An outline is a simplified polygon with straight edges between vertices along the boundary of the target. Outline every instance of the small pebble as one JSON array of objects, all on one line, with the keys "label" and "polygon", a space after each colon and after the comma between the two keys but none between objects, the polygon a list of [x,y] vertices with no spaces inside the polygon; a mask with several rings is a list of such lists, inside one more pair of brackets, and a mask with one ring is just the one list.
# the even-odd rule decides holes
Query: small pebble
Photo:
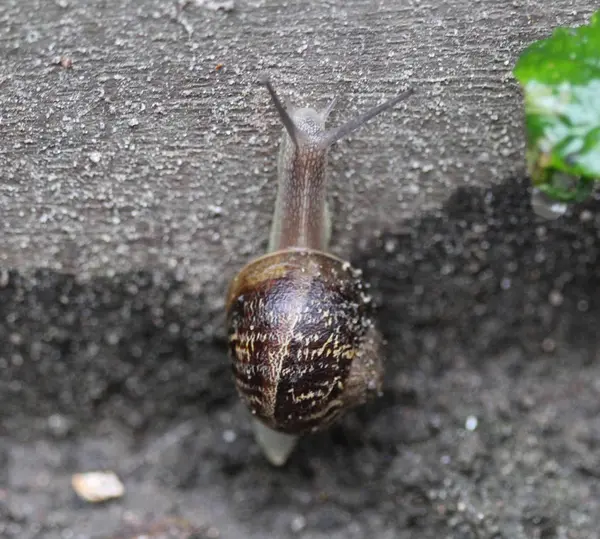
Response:
[{"label": "small pebble", "polygon": [[552,290],[549,295],[549,301],[551,305],[556,307],[560,306],[563,302],[563,296],[561,292],[557,290]]},{"label": "small pebble", "polygon": [[52,435],[57,438],[62,438],[66,436],[69,432],[71,428],[72,424],[70,420],[67,417],[60,414],[54,414],[49,416],[47,421],[48,423],[48,427]]},{"label": "small pebble", "polygon": [[303,530],[306,526],[306,519],[303,515],[299,515],[295,517],[294,517],[290,525],[291,530],[295,533],[297,533]]},{"label": "small pebble", "polygon": [[221,206],[217,205],[212,205],[212,204],[208,206],[208,210],[211,215],[215,217],[221,216],[223,213],[223,209]]},{"label": "small pebble", "polygon": [[124,493],[124,486],[114,472],[100,472],[92,472],[73,474],[71,482],[73,488],[77,495],[88,502],[95,503],[122,497]]}]

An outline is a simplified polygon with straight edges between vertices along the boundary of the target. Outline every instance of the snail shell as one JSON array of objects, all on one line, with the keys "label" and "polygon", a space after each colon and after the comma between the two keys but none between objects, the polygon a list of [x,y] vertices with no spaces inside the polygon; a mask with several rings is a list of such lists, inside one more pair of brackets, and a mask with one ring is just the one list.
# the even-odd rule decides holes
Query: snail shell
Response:
[{"label": "snail shell", "polygon": [[227,303],[230,353],[234,359],[233,370],[238,391],[251,412],[267,426],[280,432],[298,434],[319,430],[331,424],[343,411],[363,403],[381,390],[383,367],[381,356],[381,339],[373,323],[371,301],[359,271],[337,257],[311,249],[290,249],[269,254],[251,262],[235,278],[230,289]]}]

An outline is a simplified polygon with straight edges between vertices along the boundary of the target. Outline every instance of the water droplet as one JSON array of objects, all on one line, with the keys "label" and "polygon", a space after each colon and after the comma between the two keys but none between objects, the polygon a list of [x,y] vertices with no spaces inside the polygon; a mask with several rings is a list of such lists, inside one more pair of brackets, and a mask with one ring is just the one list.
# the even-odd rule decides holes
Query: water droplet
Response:
[{"label": "water droplet", "polygon": [[226,429],[222,434],[223,440],[227,443],[233,443],[237,439],[237,435],[236,432],[230,429]]},{"label": "water droplet", "polygon": [[548,338],[543,339],[541,346],[542,350],[546,353],[553,353],[556,348],[556,343],[553,339],[548,337]]},{"label": "water droplet", "polygon": [[577,304],[577,309],[581,312],[586,312],[589,308],[589,304],[587,300],[583,299],[581,300],[579,300]]},{"label": "water droplet", "polygon": [[549,220],[554,220],[564,215],[568,208],[568,204],[563,202],[557,201],[552,199],[538,189],[538,188],[534,188],[532,192],[531,203],[534,213],[540,217]]},{"label": "water droplet", "polygon": [[469,431],[475,431],[478,425],[478,421],[477,417],[473,416],[468,416],[466,419],[465,424],[465,428]]}]

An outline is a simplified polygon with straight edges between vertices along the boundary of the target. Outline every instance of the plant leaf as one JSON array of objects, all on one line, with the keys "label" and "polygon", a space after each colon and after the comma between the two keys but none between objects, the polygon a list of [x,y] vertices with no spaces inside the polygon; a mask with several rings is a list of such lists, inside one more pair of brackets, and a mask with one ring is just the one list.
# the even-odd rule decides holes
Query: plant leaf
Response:
[{"label": "plant leaf", "polygon": [[600,10],[592,16],[589,24],[575,28],[557,28],[549,38],[533,43],[521,54],[513,71],[524,91],[526,124],[528,170],[535,185],[553,197],[563,200],[579,200],[589,194],[592,182],[600,178]]}]

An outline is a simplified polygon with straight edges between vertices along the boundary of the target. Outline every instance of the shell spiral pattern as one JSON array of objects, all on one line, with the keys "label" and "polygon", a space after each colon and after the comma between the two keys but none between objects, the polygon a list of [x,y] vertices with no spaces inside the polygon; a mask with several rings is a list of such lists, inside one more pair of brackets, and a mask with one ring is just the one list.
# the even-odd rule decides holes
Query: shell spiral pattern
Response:
[{"label": "shell spiral pattern", "polygon": [[373,323],[371,301],[359,271],[332,255],[309,249],[291,249],[272,253],[257,259],[246,266],[233,281],[228,296],[228,338],[236,385],[240,395],[255,416],[271,428],[280,432],[298,434],[319,430],[329,425],[347,409],[365,402],[371,395],[381,391],[383,368],[380,351],[381,339]]}]

